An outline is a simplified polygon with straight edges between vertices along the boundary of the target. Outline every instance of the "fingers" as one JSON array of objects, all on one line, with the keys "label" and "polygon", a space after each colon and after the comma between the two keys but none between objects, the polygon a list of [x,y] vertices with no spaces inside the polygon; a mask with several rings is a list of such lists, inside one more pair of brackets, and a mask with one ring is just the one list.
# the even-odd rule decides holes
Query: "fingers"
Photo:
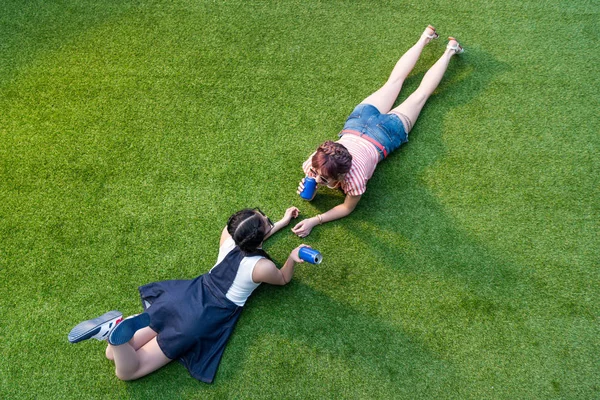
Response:
[{"label": "fingers", "polygon": [[294,232],[298,237],[299,237],[303,238],[307,236],[310,232],[310,230],[306,229],[300,229]]},{"label": "fingers", "polygon": [[297,234],[303,227],[304,223],[302,222],[300,222],[297,224],[291,229],[292,231],[293,232]]},{"label": "fingers", "polygon": [[301,263],[305,261],[301,259],[299,255],[299,251],[302,246],[298,246],[291,251],[290,255],[292,258],[296,263]]},{"label": "fingers", "polygon": [[298,186],[297,193],[300,194],[304,189],[304,179],[302,179],[302,182],[301,180]]},{"label": "fingers", "polygon": [[307,235],[306,228],[305,230],[303,226],[299,227],[297,226],[293,228],[292,227],[292,232],[298,236],[300,237],[304,237]]},{"label": "fingers", "polygon": [[[297,218],[300,212],[298,208],[293,206],[291,207],[287,208],[284,214],[284,218],[290,218],[288,219],[295,218]],[[289,219],[288,221],[289,224]]]},{"label": "fingers", "polygon": [[308,236],[310,233],[313,227],[310,223],[308,219],[304,219],[306,220],[301,221],[292,228],[291,229],[292,232],[298,236],[302,238]]}]

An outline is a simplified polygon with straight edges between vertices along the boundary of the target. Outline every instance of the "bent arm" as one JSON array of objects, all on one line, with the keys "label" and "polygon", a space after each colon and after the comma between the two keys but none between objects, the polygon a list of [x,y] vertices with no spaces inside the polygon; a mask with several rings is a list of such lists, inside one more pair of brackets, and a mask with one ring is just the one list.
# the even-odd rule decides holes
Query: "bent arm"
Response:
[{"label": "bent arm", "polygon": [[295,267],[295,262],[291,255],[290,255],[281,269],[278,269],[273,262],[267,259],[263,259],[259,260],[254,269],[252,275],[252,280],[256,283],[260,283],[262,282],[270,284],[283,286],[290,282],[293,276]]}]

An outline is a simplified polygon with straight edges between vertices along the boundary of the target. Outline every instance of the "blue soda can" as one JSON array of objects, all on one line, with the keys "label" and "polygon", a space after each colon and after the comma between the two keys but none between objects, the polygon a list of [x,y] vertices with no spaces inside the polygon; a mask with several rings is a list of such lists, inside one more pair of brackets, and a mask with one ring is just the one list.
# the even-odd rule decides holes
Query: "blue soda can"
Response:
[{"label": "blue soda can", "polygon": [[299,250],[299,257],[303,260],[313,264],[319,264],[321,263],[323,258],[320,252],[319,251],[309,247],[301,247]]},{"label": "blue soda can", "polygon": [[300,193],[300,197],[306,200],[311,200],[314,196],[317,187],[317,183],[315,178],[310,177],[306,176],[304,182],[304,188],[302,192]]}]

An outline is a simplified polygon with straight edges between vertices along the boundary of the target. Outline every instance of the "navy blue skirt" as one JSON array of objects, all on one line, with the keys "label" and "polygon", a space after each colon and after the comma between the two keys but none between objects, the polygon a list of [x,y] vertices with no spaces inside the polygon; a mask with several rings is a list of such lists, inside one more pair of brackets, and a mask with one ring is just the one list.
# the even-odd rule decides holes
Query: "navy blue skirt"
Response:
[{"label": "navy blue skirt", "polygon": [[240,316],[242,308],[229,300],[214,284],[209,274],[204,274],[193,280],[171,280],[152,283],[139,287],[142,303],[151,320],[150,327],[158,333],[156,341],[167,358],[179,360],[194,378],[207,383],[212,383],[228,340]]}]

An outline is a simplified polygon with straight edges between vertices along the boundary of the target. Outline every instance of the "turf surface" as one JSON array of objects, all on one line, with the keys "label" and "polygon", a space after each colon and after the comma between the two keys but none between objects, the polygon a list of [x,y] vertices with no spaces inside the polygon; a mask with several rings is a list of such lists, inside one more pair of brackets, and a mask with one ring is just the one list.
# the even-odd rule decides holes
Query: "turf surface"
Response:
[{"label": "turf surface", "polygon": [[[320,398],[591,399],[600,397],[599,220],[600,5],[595,1],[331,1],[32,1],[3,0],[0,12],[0,398],[131,398]],[[249,302],[226,351],[214,385],[199,384],[176,362],[133,384],[118,381],[98,342],[69,345],[66,333],[79,322],[116,308],[129,315],[140,311],[136,286],[161,279],[190,278],[207,271],[215,260],[219,233],[230,214],[240,208],[259,206],[274,218],[294,204],[308,217],[343,200],[340,194],[324,190],[313,203],[302,202],[295,193],[302,161],[325,139],[334,138],[353,107],[384,82],[398,57],[414,43],[428,22],[434,24],[442,35],[457,35],[468,51],[453,61],[441,86],[427,104],[407,144],[380,165],[356,211],[346,219],[319,227],[304,241],[321,250],[326,259],[320,267],[300,266],[293,282],[284,288],[261,287]],[[426,47],[399,100],[415,89],[425,71],[443,51],[443,39]],[[264,246],[280,263],[301,240],[284,230]]]}]

